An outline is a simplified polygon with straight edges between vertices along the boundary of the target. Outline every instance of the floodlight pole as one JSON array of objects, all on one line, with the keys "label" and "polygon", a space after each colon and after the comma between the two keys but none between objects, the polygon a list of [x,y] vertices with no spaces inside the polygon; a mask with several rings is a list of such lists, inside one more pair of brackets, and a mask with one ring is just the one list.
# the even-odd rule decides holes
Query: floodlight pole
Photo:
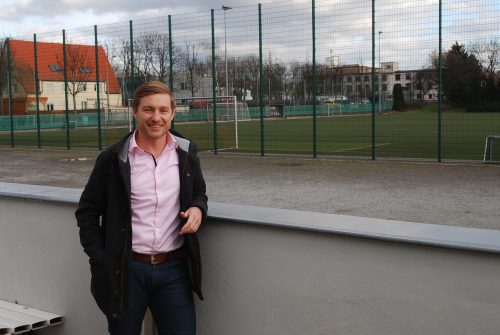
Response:
[{"label": "floodlight pole", "polygon": [[382,31],[378,31],[379,43],[379,68],[378,83],[379,101],[379,113],[381,113],[381,75],[382,71],[381,64],[381,48],[380,37],[382,33]]},{"label": "floodlight pole", "polygon": [[228,96],[230,95],[228,87],[228,72],[227,53],[227,42],[226,23],[226,11],[232,9],[232,7],[226,4],[226,5],[221,6],[224,11],[224,48],[225,68],[225,85],[226,95]]}]

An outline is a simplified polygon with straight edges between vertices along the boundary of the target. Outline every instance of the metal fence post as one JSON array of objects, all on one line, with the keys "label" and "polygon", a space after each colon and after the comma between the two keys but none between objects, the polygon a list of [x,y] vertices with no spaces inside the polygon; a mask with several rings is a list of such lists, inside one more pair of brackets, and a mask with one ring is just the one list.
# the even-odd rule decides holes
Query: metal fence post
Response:
[{"label": "metal fence post", "polygon": [[211,25],[212,47],[212,84],[213,106],[213,146],[214,154],[218,154],[217,145],[217,105],[216,100],[217,96],[216,89],[217,82],[216,77],[216,69],[215,64],[216,60],[215,51],[215,26],[214,13],[214,9],[211,9]]},{"label": "metal fence post", "polygon": [[262,4],[258,4],[259,28],[259,95],[260,117],[260,146],[261,156],[264,156],[264,112],[263,89],[263,59],[262,26]]},{"label": "metal fence post", "polygon": [[[172,93],[174,93],[173,82],[173,58],[172,60],[173,54],[172,34],[171,23],[171,15],[168,15],[168,32],[169,38],[168,42],[169,50],[169,87]],[[175,120],[172,120],[171,124],[171,128],[174,129],[175,127]]]},{"label": "metal fence post", "polygon": [[437,159],[440,163],[442,159],[442,0],[439,0],[439,49],[438,72],[438,83],[439,81],[438,88],[438,130],[437,135],[438,155]]},{"label": "metal fence post", "polygon": [[41,149],[41,143],[40,122],[39,97],[39,92],[38,85],[39,87],[38,70],[38,60],[37,45],[37,41],[36,34],[34,34],[34,77],[35,75],[34,81],[35,79],[34,86],[35,91],[36,107],[36,112],[37,134],[37,140],[38,148]]},{"label": "metal fence post", "polygon": [[[375,135],[376,130],[375,103],[375,48],[375,0],[372,0],[372,71],[371,75],[372,101],[372,108],[371,115],[372,113],[371,123],[372,127],[371,128],[372,134],[371,157],[372,161],[376,159],[376,133]],[[378,87],[378,88],[379,91],[382,88]]]},{"label": "metal fence post", "polygon": [[169,39],[169,83],[170,89],[173,93],[174,92],[173,83],[174,78],[173,75],[173,51],[172,32],[171,19],[171,15],[169,15],[168,18]]},{"label": "metal fence post", "polygon": [[316,39],[315,16],[315,0],[312,0],[312,59],[312,72],[313,78],[312,76],[313,81],[312,85],[313,103],[313,157],[316,158],[317,156],[317,141],[316,126],[317,128],[316,105]]},{"label": "metal fence post", "polygon": [[[133,96],[133,94],[136,88],[136,81],[134,67],[135,69],[134,58],[134,50],[133,29],[133,22],[131,19],[129,22],[130,42],[130,56],[131,76],[131,92]],[[132,127],[134,131],[136,128],[136,121],[134,117],[132,119]]]},{"label": "metal fence post", "polygon": [[[66,128],[66,135],[67,149],[71,149],[71,141],[69,125],[69,112],[68,89],[67,66],[67,55],[66,34],[64,29],[62,30],[63,38],[63,50],[64,72],[64,82],[65,102],[65,106]],[[75,127],[77,124],[77,115],[75,111],[74,116]],[[76,106],[72,106],[76,110]]]},{"label": "metal fence post", "polygon": [[98,46],[97,27],[97,25],[94,25],[95,50],[95,58],[96,66],[95,64],[96,70],[95,69],[96,76],[97,107],[97,111],[98,131],[98,147],[101,151],[103,147],[102,144],[101,121],[100,100],[100,89],[99,68]]},{"label": "metal fence post", "polygon": [[12,60],[11,55],[10,38],[6,38],[7,54],[7,69],[8,81],[9,103],[10,128],[11,142],[11,147],[15,147],[14,132],[13,106],[13,99],[12,76]]}]

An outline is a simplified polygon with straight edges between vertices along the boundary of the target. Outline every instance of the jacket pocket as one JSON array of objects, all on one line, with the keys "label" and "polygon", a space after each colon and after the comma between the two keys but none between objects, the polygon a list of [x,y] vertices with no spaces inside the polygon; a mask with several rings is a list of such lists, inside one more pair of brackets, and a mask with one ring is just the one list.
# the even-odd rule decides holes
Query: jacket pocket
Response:
[{"label": "jacket pocket", "polygon": [[107,296],[109,291],[108,279],[105,261],[96,261],[90,258],[91,282],[91,292],[98,306],[104,314],[107,314],[108,310]]}]

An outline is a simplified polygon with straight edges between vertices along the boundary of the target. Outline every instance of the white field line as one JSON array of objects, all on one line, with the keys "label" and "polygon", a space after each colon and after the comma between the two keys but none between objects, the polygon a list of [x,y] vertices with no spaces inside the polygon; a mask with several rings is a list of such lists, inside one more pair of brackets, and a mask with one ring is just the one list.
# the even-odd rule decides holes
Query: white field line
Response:
[{"label": "white field line", "polygon": [[[370,145],[366,146],[351,148],[343,149],[332,151],[335,152],[342,152],[356,150],[367,148],[371,148],[372,146],[373,145]],[[390,145],[390,143],[382,143],[380,144],[376,144],[375,147]]]}]

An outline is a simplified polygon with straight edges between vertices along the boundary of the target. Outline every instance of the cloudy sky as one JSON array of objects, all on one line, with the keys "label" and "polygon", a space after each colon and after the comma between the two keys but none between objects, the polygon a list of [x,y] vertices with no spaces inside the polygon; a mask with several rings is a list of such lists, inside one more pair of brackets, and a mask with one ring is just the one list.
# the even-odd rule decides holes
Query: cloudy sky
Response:
[{"label": "cloudy sky", "polygon": [[[146,0],[142,1],[134,0],[0,0],[0,35],[23,36],[46,32],[58,31],[71,28],[96,24],[101,24],[132,20],[144,17],[166,16],[170,14],[194,12],[220,8],[225,2],[209,0]],[[240,0],[230,0],[230,5],[234,7],[258,4],[258,2],[265,3],[270,1]]]}]

